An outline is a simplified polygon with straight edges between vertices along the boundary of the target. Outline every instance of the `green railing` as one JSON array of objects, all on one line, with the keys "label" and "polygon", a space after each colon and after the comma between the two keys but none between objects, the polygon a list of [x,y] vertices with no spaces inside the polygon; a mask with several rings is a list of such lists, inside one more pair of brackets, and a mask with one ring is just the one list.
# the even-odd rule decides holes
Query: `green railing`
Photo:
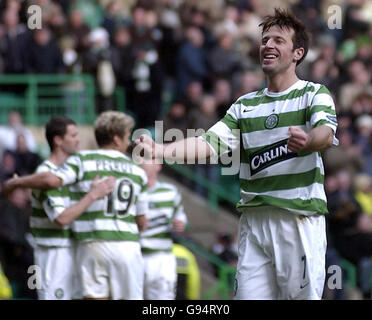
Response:
[{"label": "green railing", "polygon": [[210,263],[216,267],[218,271],[218,279],[216,284],[209,288],[204,294],[203,299],[208,300],[219,299],[226,300],[231,299],[233,291],[233,286],[236,270],[236,268],[229,265],[219,258],[205,249],[188,239],[181,237],[177,237],[176,241],[185,246],[189,249],[195,254],[205,259]]},{"label": "green railing", "polygon": [[[167,166],[178,173],[182,175],[188,179],[199,184],[207,189],[208,195],[207,199],[208,203],[208,207],[213,210],[217,210],[220,200],[223,200],[234,205],[238,202],[240,198],[239,189],[239,183],[235,176],[227,176],[219,175],[219,184],[212,183],[204,177],[199,175],[189,168],[185,166],[176,164],[168,165]],[[224,187],[228,185],[228,188]]]},{"label": "green railing", "polygon": [[[0,104],[1,108],[0,117],[0,123],[6,123],[9,112],[14,111],[18,111],[23,117],[25,123],[29,125],[41,125],[46,123],[49,119],[51,115],[67,115],[80,124],[92,124],[95,118],[95,86],[94,79],[91,75],[83,74],[2,74],[0,77]],[[17,93],[12,93],[15,89]],[[12,87],[12,89],[7,88]]]}]

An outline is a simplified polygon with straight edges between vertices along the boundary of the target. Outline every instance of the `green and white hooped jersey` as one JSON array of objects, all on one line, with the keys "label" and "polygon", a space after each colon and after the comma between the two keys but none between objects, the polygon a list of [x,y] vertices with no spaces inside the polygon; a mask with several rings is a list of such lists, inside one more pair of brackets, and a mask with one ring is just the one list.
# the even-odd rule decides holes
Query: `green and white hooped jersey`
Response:
[{"label": "green and white hooped jersey", "polygon": [[69,157],[56,173],[63,181],[63,185],[67,185],[72,194],[79,194],[83,195],[90,190],[92,182],[95,177],[104,178],[108,176],[112,176],[116,177],[116,185],[114,191],[103,198],[97,200],[92,203],[83,214],[74,221],[71,226],[74,238],[80,241],[94,241],[98,240],[109,241],[139,241],[139,233],[135,218],[136,215],[145,214],[147,209],[146,189],[147,181],[147,177],[143,169],[134,163],[131,159],[120,152],[115,150],[87,150],[79,152]]},{"label": "green and white hooped jersey", "polygon": [[[36,244],[43,246],[54,247],[67,247],[72,245],[72,238],[70,226],[62,227],[53,221],[70,205],[70,199],[68,187],[61,187],[57,189],[43,190],[32,190],[31,202],[32,206],[32,211],[30,219],[30,226],[32,234]],[[59,168],[48,160],[45,160],[36,170],[37,173],[46,172],[55,172]]]},{"label": "green and white hooped jersey", "polygon": [[170,184],[162,182],[157,182],[156,185],[148,190],[148,195],[149,207],[146,216],[149,221],[148,228],[140,233],[140,239],[141,247],[143,253],[148,253],[162,251],[172,251],[173,241],[171,237],[172,223],[173,219],[178,219],[186,223],[188,221],[181,202],[181,196],[176,187]]},{"label": "green and white hooped jersey", "polygon": [[[270,206],[284,208],[305,215],[311,215],[317,213],[326,214],[327,210],[326,198],[324,190],[324,169],[321,154],[317,152],[304,152],[294,153],[287,149],[288,131],[290,126],[296,126],[308,133],[312,128],[322,125],[329,126],[335,134],[337,127],[337,121],[334,102],[328,89],[323,85],[300,80],[286,90],[278,93],[269,92],[267,88],[240,97],[229,109],[224,117],[212,127],[207,132],[202,138],[210,145],[215,155],[219,156],[240,147],[240,188],[241,198],[236,207],[240,211],[247,207]],[[337,145],[338,141],[335,137],[333,143]],[[238,134],[233,129],[241,130]]]}]

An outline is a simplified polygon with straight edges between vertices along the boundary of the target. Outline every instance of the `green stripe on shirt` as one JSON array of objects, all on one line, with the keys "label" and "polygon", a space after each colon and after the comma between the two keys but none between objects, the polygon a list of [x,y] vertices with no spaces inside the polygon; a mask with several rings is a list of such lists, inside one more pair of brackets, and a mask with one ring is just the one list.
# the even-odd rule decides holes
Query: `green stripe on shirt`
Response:
[{"label": "green stripe on shirt", "polygon": [[249,192],[253,192],[262,193],[271,191],[284,190],[292,189],[297,188],[309,186],[313,183],[317,183],[324,184],[324,177],[321,173],[319,168],[315,168],[315,169],[302,173],[278,175],[250,180],[246,180],[241,178],[241,186],[244,191]]}]

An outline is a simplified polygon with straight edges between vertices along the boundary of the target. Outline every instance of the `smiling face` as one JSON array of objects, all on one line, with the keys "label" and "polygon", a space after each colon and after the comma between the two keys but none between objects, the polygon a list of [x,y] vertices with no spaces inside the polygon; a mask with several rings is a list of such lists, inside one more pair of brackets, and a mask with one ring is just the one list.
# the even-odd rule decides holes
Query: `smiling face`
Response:
[{"label": "smiling face", "polygon": [[78,151],[79,147],[80,139],[78,129],[76,125],[71,124],[67,126],[66,133],[58,142],[61,148],[65,153],[69,155],[74,153]]},{"label": "smiling face", "polygon": [[293,38],[295,30],[284,27],[283,29],[276,25],[263,32],[260,50],[260,61],[263,72],[267,75],[270,76],[276,75],[280,73],[285,73],[288,69],[292,68],[294,72],[298,60],[303,56],[304,52],[303,48],[294,49]]}]

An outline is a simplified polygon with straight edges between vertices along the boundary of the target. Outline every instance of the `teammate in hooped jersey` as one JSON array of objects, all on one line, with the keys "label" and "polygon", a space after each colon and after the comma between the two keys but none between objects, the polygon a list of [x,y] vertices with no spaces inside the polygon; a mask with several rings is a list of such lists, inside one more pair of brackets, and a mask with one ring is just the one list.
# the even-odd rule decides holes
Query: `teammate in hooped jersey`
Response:
[{"label": "teammate in hooped jersey", "polygon": [[176,295],[177,273],[177,267],[176,258],[172,251],[173,243],[172,232],[183,232],[187,222],[187,218],[181,200],[181,194],[174,185],[164,182],[158,181],[158,174],[161,169],[161,164],[141,164],[148,177],[148,199],[149,207],[146,216],[148,222],[146,230],[142,231],[140,235],[140,241],[145,264],[144,293],[144,299],[149,300],[174,300]]},{"label": "teammate in hooped jersey", "polygon": [[309,38],[304,25],[287,11],[276,9],[274,14],[265,17],[262,23],[262,38],[260,50],[260,63],[266,78],[267,88],[241,96],[228,110],[225,116],[202,136],[159,146],[148,136],[142,136],[135,142],[154,158],[192,160],[218,156],[240,148],[240,188],[241,199],[236,206],[242,213],[239,225],[238,258],[235,299],[321,299],[324,285],[326,241],[325,218],[327,211],[327,201],[324,190],[324,168],[319,152],[338,142],[335,136],[337,121],[333,99],[325,86],[299,79],[296,74],[296,67],[306,56],[309,44]]},{"label": "teammate in hooped jersey", "polygon": [[[43,190],[33,189],[31,198],[32,210],[30,221],[30,227],[35,245],[34,250],[35,263],[41,268],[41,287],[38,291],[38,299],[43,300],[53,300],[57,299],[68,300],[81,298],[80,283],[76,271],[75,250],[76,244],[72,236],[70,224],[83,213],[85,209],[97,199],[104,196],[112,191],[115,180],[108,178],[101,182],[95,180],[84,196],[74,197],[67,187],[61,187],[57,189]],[[45,134],[51,150],[50,156],[37,168],[36,173],[56,171],[70,155],[78,150],[80,140],[77,127],[74,121],[65,117],[52,117],[46,125]]]},{"label": "teammate in hooped jersey", "polygon": [[19,178],[9,182],[5,187],[9,189],[15,186],[27,183],[33,187],[41,188],[68,186],[71,192],[85,194],[91,186],[93,180],[97,175],[101,178],[112,176],[116,178],[115,189],[105,197],[95,200],[74,222],[71,227],[74,238],[78,240],[77,251],[77,265],[82,287],[82,296],[87,299],[143,299],[143,260],[139,240],[139,230],[143,227],[145,222],[144,215],[147,209],[146,191],[147,185],[147,177],[143,169],[124,154],[130,144],[129,136],[134,123],[133,119],[124,113],[113,111],[108,111],[101,114],[95,122],[94,129],[96,139],[99,149],[80,151],[69,157],[66,161],[58,170]]}]

